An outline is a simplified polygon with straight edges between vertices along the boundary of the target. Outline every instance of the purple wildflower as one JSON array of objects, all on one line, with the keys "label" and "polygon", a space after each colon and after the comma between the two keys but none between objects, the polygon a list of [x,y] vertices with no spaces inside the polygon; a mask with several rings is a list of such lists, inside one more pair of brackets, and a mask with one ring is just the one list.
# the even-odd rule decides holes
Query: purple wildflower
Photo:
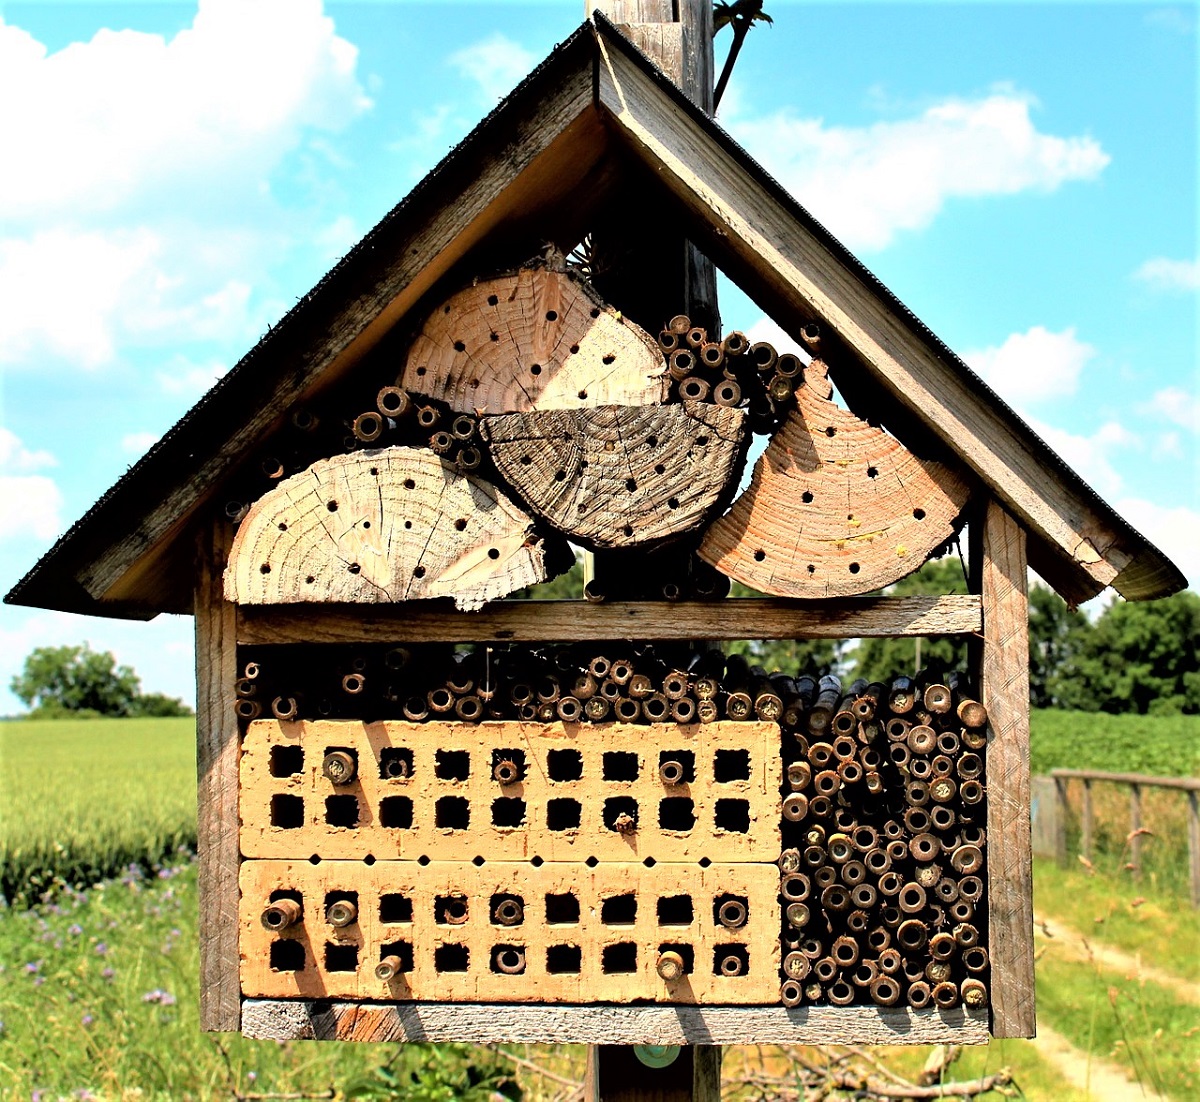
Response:
[{"label": "purple wildflower", "polygon": [[83,928],[78,923],[74,923],[68,927],[67,933],[72,936],[80,936],[83,932]]},{"label": "purple wildflower", "polygon": [[174,995],[161,989],[156,989],[142,995],[142,1001],[145,1003],[153,1003],[164,1006],[170,1006],[175,1005],[176,999]]},{"label": "purple wildflower", "polygon": [[105,967],[101,973],[101,978],[108,982],[112,982],[115,976],[115,970],[111,967]]},{"label": "purple wildflower", "polygon": [[26,963],[25,967],[26,973],[35,974],[40,972],[43,962],[40,958],[39,960]]},{"label": "purple wildflower", "polygon": [[82,1016],[81,1023],[85,1028],[91,1026],[94,1022],[94,1017],[90,1013]]},{"label": "purple wildflower", "polygon": [[97,955],[103,956],[107,955],[109,948],[106,942],[100,941],[95,945],[94,950]]}]

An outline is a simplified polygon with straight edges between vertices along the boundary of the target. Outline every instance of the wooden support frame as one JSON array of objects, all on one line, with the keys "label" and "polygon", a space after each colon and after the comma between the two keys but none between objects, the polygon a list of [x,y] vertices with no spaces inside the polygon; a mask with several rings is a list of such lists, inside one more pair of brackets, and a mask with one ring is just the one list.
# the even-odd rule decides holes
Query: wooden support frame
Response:
[{"label": "wooden support frame", "polygon": [[494,603],[477,612],[457,613],[445,602],[433,601],[396,605],[322,605],[244,606],[237,609],[237,640],[240,645],[337,643],[563,641],[631,638],[681,640],[841,638],[975,634],[983,628],[982,599],[973,595],[897,597],[858,597],[826,600],[730,599],[719,602],[649,602],[518,601]]},{"label": "wooden support frame", "polygon": [[194,603],[197,683],[198,839],[200,959],[200,1027],[207,1031],[236,1031],[240,1025],[240,997],[238,931],[239,886],[238,787],[239,730],[234,710],[236,673],[235,607],[224,600],[222,578],[232,537],[227,523],[217,522],[199,536]]},{"label": "wooden support frame", "polygon": [[979,661],[982,698],[989,715],[987,855],[988,944],[991,961],[991,1034],[998,1038],[1030,1038],[1036,1033],[1033,938],[1028,622],[1026,536],[1023,528],[998,501],[989,500],[971,525],[971,564],[982,599],[983,627]]}]

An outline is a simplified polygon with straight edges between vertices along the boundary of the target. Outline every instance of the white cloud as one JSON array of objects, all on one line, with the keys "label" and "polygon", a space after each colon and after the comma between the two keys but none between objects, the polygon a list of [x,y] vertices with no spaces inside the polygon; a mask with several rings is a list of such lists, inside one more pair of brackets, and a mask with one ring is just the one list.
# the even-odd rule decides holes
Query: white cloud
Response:
[{"label": "white cloud", "polygon": [[1074,326],[1057,333],[1040,326],[1035,326],[1023,333],[1012,333],[1001,345],[965,352],[962,358],[1005,400],[1016,407],[1071,395],[1077,391],[1081,371],[1097,352],[1094,347],[1078,339]]},{"label": "white cloud", "polygon": [[767,342],[773,345],[778,352],[789,352],[799,355],[807,362],[810,355],[776,323],[768,317],[763,316],[746,331],[746,336],[752,343]]},{"label": "white cloud", "polygon": [[59,465],[56,457],[46,450],[32,451],[26,448],[18,437],[11,430],[0,426],[0,473],[23,473]]},{"label": "white cloud", "polygon": [[486,100],[492,102],[500,100],[531,70],[537,59],[533,53],[498,32],[486,39],[463,48],[450,56],[448,62],[461,76],[475,82]]},{"label": "white cloud", "polygon": [[225,374],[228,369],[224,364],[215,361],[203,364],[195,364],[183,357],[176,357],[168,370],[158,373],[157,380],[163,392],[173,396],[180,396],[189,401],[197,399],[211,388],[213,384]]},{"label": "white cloud", "polygon": [[1134,278],[1147,284],[1155,290],[1188,292],[1200,289],[1200,260],[1175,260],[1164,257],[1157,257],[1145,261],[1134,273]]},{"label": "white cloud", "polygon": [[1141,439],[1115,421],[1107,422],[1090,435],[1075,434],[1033,418],[1028,421],[1036,433],[1078,474],[1104,497],[1110,498],[1119,493],[1123,485],[1123,478],[1113,464],[1113,456],[1122,450],[1141,448]]},{"label": "white cloud", "polygon": [[1133,497],[1118,499],[1115,504],[1116,511],[1176,563],[1187,578],[1191,588],[1200,590],[1200,511],[1185,506],[1167,507],[1142,499]]},{"label": "white cloud", "polygon": [[769,170],[848,247],[862,250],[883,249],[899,232],[927,227],[948,199],[1054,190],[1067,181],[1095,179],[1111,159],[1098,142],[1089,136],[1060,137],[1039,132],[1030,116],[1031,99],[1008,90],[999,90],[979,100],[948,99],[930,107],[916,117],[859,127],[826,126],[823,120],[781,111],[765,117],[733,119],[729,129]]},{"label": "white cloud", "polygon": [[45,475],[28,473],[57,465],[57,459],[48,451],[30,451],[12,431],[0,426],[0,541],[13,542],[33,538],[44,541],[57,536],[62,529],[61,512],[63,500],[55,480]]},{"label": "white cloud", "polygon": [[1158,417],[1196,433],[1200,433],[1200,394],[1186,391],[1178,387],[1167,387],[1156,392],[1148,402],[1139,407],[1139,412]]},{"label": "white cloud", "polygon": [[8,219],[113,210],[150,196],[210,195],[213,186],[258,186],[284,153],[300,141],[304,127],[337,129],[370,104],[355,78],[357,48],[335,34],[332,20],[322,14],[320,0],[201,0],[193,24],[170,39],[134,31],[100,29],[89,42],[71,44],[53,54],[22,29],[0,22],[0,102],[21,107],[0,114],[0,142],[10,169],[0,175],[0,206]]},{"label": "white cloud", "polygon": [[150,432],[137,432],[124,435],[121,441],[121,450],[139,457],[160,439],[160,435]]}]

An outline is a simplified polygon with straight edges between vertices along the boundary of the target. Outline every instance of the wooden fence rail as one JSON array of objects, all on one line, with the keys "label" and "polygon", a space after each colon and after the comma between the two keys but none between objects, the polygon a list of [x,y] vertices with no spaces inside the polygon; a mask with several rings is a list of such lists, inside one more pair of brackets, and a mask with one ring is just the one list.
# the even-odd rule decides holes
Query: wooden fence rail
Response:
[{"label": "wooden fence rail", "polygon": [[1065,868],[1068,862],[1066,829],[1067,817],[1067,785],[1070,780],[1082,781],[1081,838],[1082,856],[1088,861],[1092,860],[1094,823],[1092,792],[1092,783],[1105,783],[1129,786],[1130,793],[1130,864],[1135,880],[1141,875],[1142,811],[1141,799],[1143,788],[1155,787],[1186,792],[1188,804],[1188,822],[1187,829],[1191,904],[1195,908],[1200,908],[1200,778],[1178,778],[1072,769],[1055,769],[1050,772],[1055,784],[1058,804],[1056,820],[1056,855],[1059,865]]}]

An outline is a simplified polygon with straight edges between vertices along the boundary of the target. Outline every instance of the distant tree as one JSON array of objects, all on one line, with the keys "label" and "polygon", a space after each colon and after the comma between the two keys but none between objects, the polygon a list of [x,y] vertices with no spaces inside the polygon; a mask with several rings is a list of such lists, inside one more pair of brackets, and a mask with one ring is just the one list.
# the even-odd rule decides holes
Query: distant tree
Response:
[{"label": "distant tree", "polygon": [[86,643],[78,646],[38,647],[27,656],[22,672],[11,679],[10,689],[36,716],[75,715],[131,716],[140,715],[186,715],[191,713],[181,701],[158,694],[143,695],[140,690],[140,680],[130,666],[119,666],[111,652],[96,652]]},{"label": "distant tree", "polygon": [[[861,640],[850,656],[853,662],[850,677],[885,680],[901,674],[912,674],[919,669],[965,670],[967,661],[965,642],[958,638],[871,638]],[[917,571],[900,580],[887,590],[889,595],[900,596],[967,593],[967,587],[960,560],[956,557],[929,560]]]},{"label": "distant tree", "polygon": [[[762,666],[768,673],[781,672],[793,676],[800,674],[821,675],[840,672],[845,641],[832,639],[782,640],[739,640],[727,642],[722,648],[726,654],[742,654],[753,665]],[[758,591],[733,581],[730,596],[734,598],[765,596]]]},{"label": "distant tree", "polygon": [[1047,586],[1035,583],[1029,592],[1030,695],[1032,707],[1065,707],[1075,690],[1072,683],[1076,673],[1076,663],[1094,629],[1084,613],[1067,605],[1065,601]]},{"label": "distant tree", "polygon": [[1167,714],[1200,714],[1200,595],[1188,590],[1155,602],[1116,601],[1108,607],[1085,636],[1079,652],[1062,675],[1060,693],[1063,706],[1110,713]]}]

